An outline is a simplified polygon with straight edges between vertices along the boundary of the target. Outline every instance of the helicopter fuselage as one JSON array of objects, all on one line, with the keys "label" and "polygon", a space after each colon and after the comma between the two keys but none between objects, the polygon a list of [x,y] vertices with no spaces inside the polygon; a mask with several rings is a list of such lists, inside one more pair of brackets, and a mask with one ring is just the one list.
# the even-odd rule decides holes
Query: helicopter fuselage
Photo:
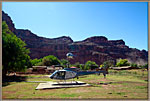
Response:
[{"label": "helicopter fuselage", "polygon": [[51,79],[64,80],[75,78],[77,76],[77,72],[68,70],[56,70],[50,77]]},{"label": "helicopter fuselage", "polygon": [[72,79],[77,77],[78,79],[78,76],[86,75],[95,74],[99,74],[100,76],[100,73],[103,73],[104,77],[104,79],[107,73],[108,72],[103,70],[99,71],[79,71],[67,70],[63,69],[65,70],[56,70],[53,74],[52,72],[52,76],[51,74],[50,77],[51,79],[62,80]]}]

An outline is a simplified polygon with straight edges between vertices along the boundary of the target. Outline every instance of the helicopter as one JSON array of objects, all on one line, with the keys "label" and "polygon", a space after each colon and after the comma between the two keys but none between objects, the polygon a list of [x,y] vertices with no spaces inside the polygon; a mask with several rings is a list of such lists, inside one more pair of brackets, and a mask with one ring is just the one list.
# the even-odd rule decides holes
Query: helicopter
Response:
[{"label": "helicopter", "polygon": [[[102,68],[102,70],[96,71],[80,71],[80,69],[78,68],[69,68],[69,64],[68,63],[68,68],[64,68],[63,70],[57,70],[53,73],[50,75],[51,80],[52,79],[59,80],[65,80],[77,78],[78,80],[79,76],[94,74],[96,74],[100,75],[101,72],[104,76],[104,78],[106,78],[106,74],[108,74],[108,68]],[[69,61],[69,58],[73,58],[74,55],[75,57],[75,55],[71,53],[67,53],[66,55]]]},{"label": "helicopter", "polygon": [[62,70],[57,70],[53,73],[50,75],[51,80],[52,79],[59,80],[65,80],[77,78],[78,80],[79,76],[94,74],[98,74],[99,76],[101,72],[104,76],[104,78],[106,78],[106,74],[108,74],[108,71],[107,70],[93,71],[81,71],[77,68],[66,68]]}]

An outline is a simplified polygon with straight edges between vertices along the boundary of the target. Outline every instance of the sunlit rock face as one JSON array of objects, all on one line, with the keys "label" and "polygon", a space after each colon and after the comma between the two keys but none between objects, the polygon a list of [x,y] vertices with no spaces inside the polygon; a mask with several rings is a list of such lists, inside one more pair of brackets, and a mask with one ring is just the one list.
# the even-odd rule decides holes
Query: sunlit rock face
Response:
[{"label": "sunlit rock face", "polygon": [[116,62],[116,60],[121,58],[123,59],[127,59],[131,62],[137,63],[140,64],[145,64],[148,60],[148,52],[144,50],[141,51],[137,49],[133,48],[129,48],[129,46],[125,45],[125,43],[122,39],[120,40],[108,40],[106,37],[102,36],[96,36],[90,37],[82,41],[78,41],[74,42],[69,36],[64,36],[56,38],[46,38],[38,36],[30,31],[31,30],[17,29],[16,29],[11,19],[6,13],[2,12],[2,20],[7,22],[6,23],[8,24],[9,28],[15,35],[23,40],[27,45],[26,47],[30,49],[30,54],[29,54],[32,59],[37,58],[41,58],[48,55],[54,55],[60,59],[65,59],[67,58],[66,55],[68,52],[72,52],[75,55],[73,59],[69,60],[72,63],[81,62],[79,63],[84,63],[89,60],[94,61],[98,64],[102,64],[104,61],[111,60],[115,62]]}]

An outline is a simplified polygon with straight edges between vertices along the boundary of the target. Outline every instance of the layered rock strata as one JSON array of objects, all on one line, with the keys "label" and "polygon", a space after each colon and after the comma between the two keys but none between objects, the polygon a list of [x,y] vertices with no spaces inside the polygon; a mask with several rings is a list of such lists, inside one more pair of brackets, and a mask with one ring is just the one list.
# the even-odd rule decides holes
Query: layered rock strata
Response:
[{"label": "layered rock strata", "polygon": [[116,62],[116,60],[121,58],[124,59],[129,59],[129,61],[140,64],[145,64],[148,60],[148,52],[144,50],[141,51],[137,49],[133,48],[128,48],[130,47],[124,44],[126,43],[122,40],[108,40],[106,37],[102,36],[94,36],[81,41],[74,42],[70,37],[66,36],[64,36],[56,38],[48,38],[40,37],[33,33],[29,30],[20,29],[16,29],[11,19],[6,13],[2,12],[2,20],[6,22],[8,24],[9,28],[15,35],[23,40],[27,45],[26,47],[30,49],[30,54],[29,54],[32,59],[37,58],[41,58],[48,55],[53,55],[59,58],[60,59],[66,59],[66,55],[68,52],[72,52],[75,56],[74,59],[71,59],[70,62],[73,63],[77,62],[84,63],[89,60],[94,61],[98,64],[102,64],[104,61],[111,60],[115,62]]}]

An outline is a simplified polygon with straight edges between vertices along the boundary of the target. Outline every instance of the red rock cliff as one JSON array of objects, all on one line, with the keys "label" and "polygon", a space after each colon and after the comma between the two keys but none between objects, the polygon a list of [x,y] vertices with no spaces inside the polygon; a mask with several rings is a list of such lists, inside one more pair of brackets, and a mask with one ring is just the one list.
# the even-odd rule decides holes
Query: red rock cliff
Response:
[{"label": "red rock cliff", "polygon": [[100,64],[104,62],[104,61],[111,60],[116,61],[116,59],[122,58],[126,58],[133,62],[138,62],[144,63],[148,61],[148,52],[144,50],[142,51],[141,51],[137,49],[130,48],[127,46],[126,46],[124,41],[122,40],[108,40],[106,37],[102,36],[96,36],[88,38],[82,41],[74,42],[73,41],[70,37],[64,36],[58,38],[54,38],[52,39],[48,38],[40,37],[28,30],[18,29],[16,29],[11,19],[6,13],[2,12],[2,20],[7,22],[6,23],[8,24],[10,30],[18,37],[22,39],[28,45],[25,47],[29,48],[31,53],[29,54],[32,59],[37,58],[41,58],[48,55],[54,55],[60,59],[66,59],[66,55],[68,52],[72,52],[75,56],[74,59],[70,60],[73,63],[77,62],[84,63],[89,60],[95,61],[98,64]]}]

